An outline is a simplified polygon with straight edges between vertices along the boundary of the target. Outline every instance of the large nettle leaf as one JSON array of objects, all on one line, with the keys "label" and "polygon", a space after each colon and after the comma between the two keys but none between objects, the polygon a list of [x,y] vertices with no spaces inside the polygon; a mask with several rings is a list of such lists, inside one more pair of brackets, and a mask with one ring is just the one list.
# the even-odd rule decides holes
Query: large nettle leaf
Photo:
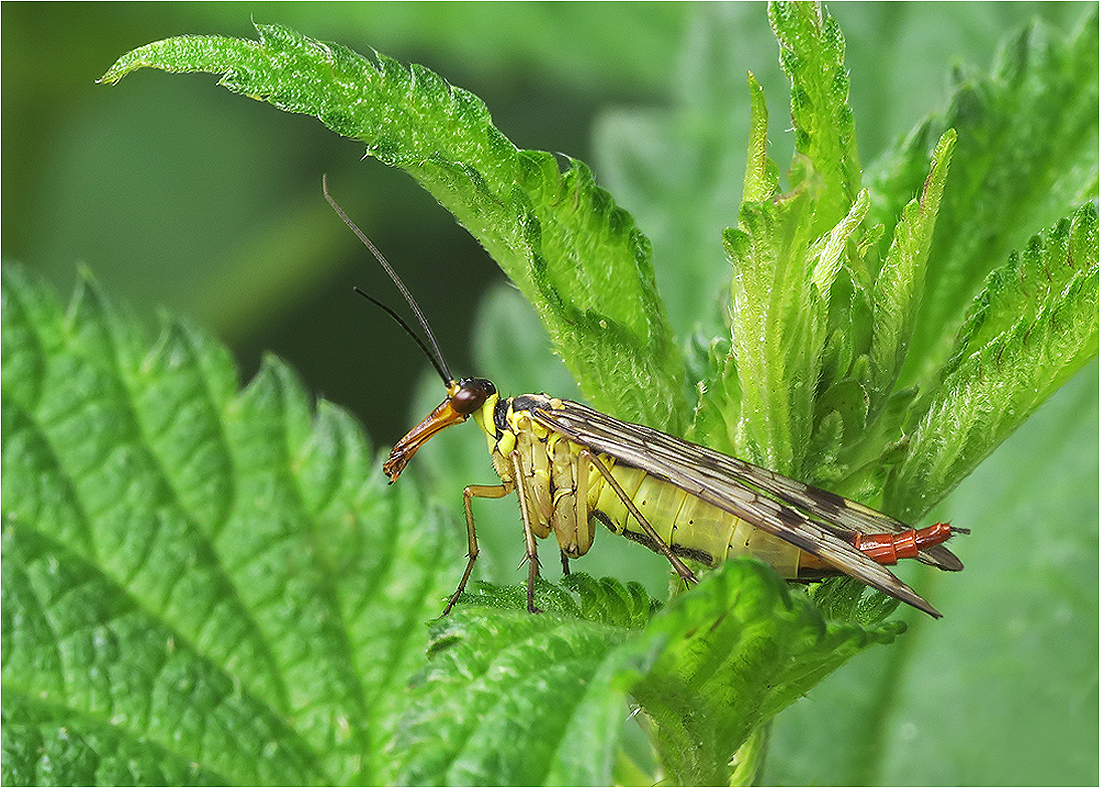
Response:
[{"label": "large nettle leaf", "polygon": [[[8,267],[3,292],[4,776],[10,782],[475,783],[748,782],[759,773],[768,720],[860,649],[894,639],[903,625],[879,622],[894,606],[850,583],[822,586],[810,599],[752,560],[732,561],[660,609],[635,587],[581,577],[538,588],[542,616],[526,615],[516,590],[482,586],[451,617],[433,625],[427,655],[421,622],[435,615],[454,577],[440,556],[460,553],[455,521],[442,528],[408,481],[386,490],[361,434],[346,415],[322,402],[314,408],[286,368],[273,361],[240,393],[227,354],[196,329],[172,322],[154,344],[87,282],[66,314],[41,284]],[[898,177],[862,185],[839,26],[815,4],[775,3],[768,11],[791,83],[796,155],[785,191],[768,153],[764,95],[752,78],[749,159],[739,220],[723,237],[733,272],[728,329],[681,354],[656,291],[648,241],[581,163],[517,148],[495,129],[482,102],[423,68],[360,55],[277,26],[259,26],[260,41],[190,36],[150,44],[122,57],[103,79],[112,83],[138,67],[220,73],[225,87],[315,117],[339,133],[364,140],[371,155],[411,173],[481,241],[534,305],[563,359],[597,408],[726,450],[917,520],[1097,350],[1097,218],[1094,173],[1086,168],[1058,180],[1063,200],[1018,238],[1019,253],[955,301],[974,305],[956,320],[922,321],[922,299],[941,270],[931,257],[946,209],[952,227],[971,206],[960,196],[982,187],[958,151],[974,151],[974,125],[926,126],[899,158]],[[1091,150],[1079,137],[1095,136],[1095,93],[1074,94],[1075,75],[1096,32],[1086,23],[1073,43],[1050,47],[1049,63],[1006,69],[1024,87],[1056,71],[1081,123],[1049,147],[1050,155]],[[924,375],[914,374],[910,347],[944,347]]]},{"label": "large nettle leaf", "polygon": [[453,542],[410,492],[389,496],[359,429],[347,414],[321,401],[315,409],[289,369],[271,358],[248,388],[239,392],[230,356],[204,333],[183,323],[168,324],[154,345],[92,283],[84,282],[66,313],[44,286],[8,264],[3,278],[4,775],[10,783],[294,783],[370,781],[378,765],[371,759],[409,672],[422,662],[421,620],[431,616],[451,579],[435,557]]}]

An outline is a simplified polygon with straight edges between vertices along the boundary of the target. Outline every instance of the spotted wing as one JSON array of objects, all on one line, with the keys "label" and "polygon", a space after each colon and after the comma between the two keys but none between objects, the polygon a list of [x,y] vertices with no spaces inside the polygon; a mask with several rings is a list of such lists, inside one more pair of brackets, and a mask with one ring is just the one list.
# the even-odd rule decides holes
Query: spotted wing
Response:
[{"label": "spotted wing", "polygon": [[[893,518],[846,499],[726,455],[643,426],[626,423],[570,400],[554,400],[532,405],[532,415],[537,421],[578,443],[662,479],[739,518],[818,557],[834,568],[937,617],[941,614],[890,571],[851,545],[840,534],[852,531],[864,533],[901,532],[910,527]],[[928,562],[953,569],[962,567],[958,559],[945,548],[928,557]],[[951,557],[946,562],[940,553]]]}]

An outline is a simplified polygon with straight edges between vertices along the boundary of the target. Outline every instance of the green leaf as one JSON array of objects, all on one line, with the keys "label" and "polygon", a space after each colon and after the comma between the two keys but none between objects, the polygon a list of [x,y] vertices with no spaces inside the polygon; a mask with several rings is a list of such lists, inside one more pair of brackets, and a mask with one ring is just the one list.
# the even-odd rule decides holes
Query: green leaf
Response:
[{"label": "green leaf", "polygon": [[747,456],[756,463],[790,474],[802,459],[795,454],[809,434],[814,379],[808,377],[818,349],[805,341],[810,322],[816,315],[811,304],[805,266],[812,237],[808,233],[809,194],[804,192],[768,202],[743,204],[738,228],[725,231],[724,242],[733,267],[732,309],[734,314],[732,355],[741,384],[743,417],[740,427],[749,433],[739,442],[747,448]]},{"label": "green leaf", "polygon": [[[605,620],[571,620],[549,613],[536,616],[473,608],[459,611],[434,626],[433,662],[416,682],[417,693],[389,749],[402,763],[398,784],[610,784],[616,748],[623,742],[629,696],[642,706],[667,778],[676,784],[727,784],[732,756],[765,722],[843,662],[869,645],[891,642],[903,625],[892,623],[869,628],[825,622],[803,595],[792,596],[771,571],[756,561],[731,561],[665,607],[640,633],[638,618],[627,628]],[[595,590],[588,580],[581,599]]]},{"label": "green leaf", "polygon": [[536,308],[558,350],[589,398],[603,409],[677,434],[688,423],[683,366],[656,289],[648,240],[634,226],[633,218],[596,185],[588,168],[576,160],[562,173],[552,153],[518,150],[494,126],[483,102],[419,65],[407,68],[378,53],[374,63],[339,45],[327,45],[278,26],[258,26],[260,42],[209,36],[185,36],[146,45],[120,58],[101,80],[111,84],[138,67],[221,73],[223,86],[290,111],[314,115],[339,134],[364,140],[371,156],[406,170],[439,199],[486,248]]},{"label": "green leaf", "polygon": [[926,287],[909,354],[899,382],[903,386],[930,381],[948,358],[967,303],[978,293],[987,274],[1037,231],[1066,217],[1071,207],[1096,196],[1098,161],[1098,45],[1096,12],[1094,8],[1082,17],[1075,32],[1064,40],[1039,23],[1029,26],[1004,44],[988,76],[970,69],[957,69],[953,77],[955,89],[947,111],[930,116],[893,150],[867,169],[873,200],[873,220],[890,224],[924,179],[926,151],[949,127],[955,129],[958,139],[928,264]]},{"label": "green leaf", "polygon": [[747,202],[761,202],[773,196],[777,192],[779,181],[779,168],[767,153],[767,132],[768,116],[763,89],[757,81],[754,75],[750,72],[748,79],[750,99],[750,128],[746,167],[742,199]]},{"label": "green leaf", "polygon": [[901,365],[907,356],[925,285],[929,250],[956,139],[955,131],[945,132],[932,155],[932,166],[920,195],[912,200],[903,211],[884,263],[875,281],[873,298],[874,312],[873,334],[870,352],[871,394],[877,406],[884,394],[892,389]]},{"label": "green leaf", "polygon": [[944,369],[942,385],[933,395],[925,413],[911,434],[909,452],[891,474],[886,492],[892,507],[906,519],[922,514],[945,495],[1064,383],[1097,353],[1100,320],[1097,212],[1094,203],[1083,206],[1072,218],[1033,238],[1022,256],[1014,253],[1005,266],[993,272],[970,313],[952,357]]},{"label": "green leaf", "polygon": [[[536,607],[548,613],[631,629],[643,628],[661,603],[650,598],[640,584],[632,582],[625,585],[613,578],[597,579],[585,573],[572,573],[562,577],[559,584],[550,583],[541,577],[536,578],[534,597]],[[471,589],[459,596],[458,605],[466,607],[488,607],[527,612],[527,582],[504,586],[475,580]]]},{"label": "green leaf", "polygon": [[[1022,253],[1015,250],[1009,255],[1008,262],[990,274],[982,291],[971,305],[948,362],[941,371],[941,378],[950,375],[970,356],[1002,334],[1011,331],[1022,322],[1033,323],[1041,311],[1054,308],[1077,281],[1095,276],[1097,260],[1097,210],[1094,203],[1088,203],[1077,210],[1073,216],[1061,220],[1047,232],[1032,236]],[[1089,345],[1084,342],[1081,349],[1088,353]]]},{"label": "green leaf", "polygon": [[850,242],[857,236],[869,206],[866,193],[859,194],[848,215],[827,234],[816,239],[809,236],[815,204],[809,191],[802,190],[759,203],[744,203],[738,228],[727,230],[723,238],[733,266],[731,346],[728,356],[712,358],[705,390],[716,389],[725,426],[708,415],[716,403],[703,401],[695,427],[700,440],[784,473],[806,476],[806,456],[813,456],[811,438],[823,426],[814,422],[824,366],[837,347],[828,347],[830,322],[839,320],[833,308],[832,288],[850,256]]},{"label": "green leaf", "polygon": [[[389,751],[401,769],[393,781],[398,784],[453,784],[542,785],[552,771],[579,768],[580,764],[565,765],[577,755],[571,730],[594,723],[589,714],[598,713],[602,722],[611,723],[606,706],[622,711],[622,695],[604,680],[595,680],[602,666],[602,657],[628,635],[625,630],[546,614],[533,616],[523,611],[491,612],[457,611],[433,627],[435,661],[414,685],[422,688],[412,701]],[[608,783],[615,740],[613,726],[594,737],[581,771],[566,783]]]},{"label": "green leaf", "polygon": [[[678,782],[723,772],[734,753],[771,716],[860,649],[892,639],[898,627],[826,626],[805,597],[792,598],[774,574],[756,562],[733,562],[650,621],[654,605],[638,586],[574,575],[541,602],[567,616],[463,610],[436,625],[419,701],[410,703],[401,689],[406,676],[423,661],[418,623],[436,612],[448,588],[438,557],[457,548],[457,527],[447,540],[411,497],[409,484],[389,492],[348,416],[322,402],[315,413],[290,373],[275,360],[240,394],[227,355],[204,335],[182,323],[169,323],[152,349],[131,318],[85,281],[67,317],[43,286],[11,264],[3,271],[3,430],[5,775],[15,782],[331,783],[352,782],[606,783],[624,764],[620,750],[628,696],[640,701],[658,731],[658,756]],[[686,735],[710,742],[688,763],[671,746]],[[674,708],[686,701],[704,716],[682,725]],[[500,595],[484,586],[470,600],[497,599]],[[756,770],[750,746],[741,769]]]},{"label": "green leaf", "polygon": [[838,23],[816,3],[792,2],[771,2],[768,7],[769,19],[780,45],[780,61],[792,84],[791,108],[796,150],[809,161],[809,167],[801,167],[797,159],[791,176],[792,188],[807,186],[812,177],[821,179],[821,195],[817,202],[813,226],[814,235],[825,233],[847,214],[861,189],[861,170],[855,140],[854,116],[848,104],[849,78],[844,63],[844,39]]},{"label": "green leaf", "polygon": [[321,401],[314,409],[290,371],[273,359],[242,393],[227,353],[203,333],[181,322],[168,323],[153,346],[130,317],[85,280],[66,315],[46,288],[12,263],[3,267],[3,654],[5,777],[24,784],[40,781],[78,783],[206,782],[238,784],[379,782],[376,744],[390,729],[404,678],[422,659],[421,621],[437,613],[453,579],[438,554],[458,550],[456,530],[444,531],[407,492],[390,495],[358,428],[347,414]]},{"label": "green leaf", "polygon": [[[205,782],[314,782],[322,779],[322,763],[280,713],[148,611],[102,573],[38,531],[8,516],[4,529],[4,607],[14,612],[5,617],[5,734],[20,742],[21,757],[4,766],[24,784],[142,782],[160,773]],[[47,754],[27,747],[29,734],[50,743]],[[127,757],[107,751],[100,757],[96,744],[119,745]],[[242,750],[255,756],[241,759]]]},{"label": "green leaf", "polygon": [[891,642],[904,627],[894,621],[871,629],[823,620],[816,608],[801,595],[788,595],[787,588],[766,566],[751,560],[728,561],[690,593],[679,596],[647,628],[642,646],[662,646],[647,673],[632,693],[659,728],[654,739],[663,764],[676,784],[725,784],[729,779],[727,764],[754,731],[856,653],[873,644]]}]

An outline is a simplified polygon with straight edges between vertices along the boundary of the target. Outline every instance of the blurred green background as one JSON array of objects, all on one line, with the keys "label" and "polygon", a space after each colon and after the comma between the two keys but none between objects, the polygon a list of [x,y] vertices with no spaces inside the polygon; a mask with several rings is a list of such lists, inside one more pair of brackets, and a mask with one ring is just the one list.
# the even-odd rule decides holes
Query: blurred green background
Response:
[{"label": "blurred green background", "polygon": [[[162,305],[213,330],[235,350],[245,380],[255,371],[261,352],[272,351],[295,365],[313,391],[355,410],[379,444],[392,443],[410,423],[407,393],[426,363],[400,331],[350,291],[355,283],[395,304],[400,300],[320,197],[321,174],[328,173],[333,193],[402,272],[433,322],[456,374],[472,373],[469,324],[482,289],[504,278],[471,238],[411,178],[362,157],[362,145],[333,135],[312,118],[289,115],[218,88],[212,75],[135,74],[113,88],[94,82],[123,52],[154,40],[190,32],[255,37],[250,21],[283,23],[311,36],[369,53],[371,47],[405,62],[420,62],[485,100],[501,130],[519,146],[565,153],[588,162],[652,237],[661,278],[661,241],[676,234],[619,191],[593,142],[596,129],[631,129],[615,119],[666,115],[686,100],[694,5],[661,3],[8,3],[0,7],[3,63],[3,254],[44,272],[63,293],[70,290],[79,263],[87,265],[110,290],[150,316]],[[847,37],[859,144],[865,163],[945,99],[948,66],[959,58],[986,67],[1003,34],[1036,14],[1067,30],[1082,8],[1068,3],[941,4],[830,4]],[[789,135],[783,134],[788,91],[761,3],[726,8],[732,74],[753,70],[769,93],[776,161],[789,161]],[[736,220],[736,193],[711,236],[696,240],[720,251],[717,231]],[[733,108],[744,107],[743,81],[730,87]],[[691,327],[692,319],[670,304],[677,328]],[[747,111],[729,115],[738,135],[747,125]],[[729,167],[732,185],[741,179],[740,162]],[[675,180],[675,157],[663,179]]]},{"label": "blurred green background", "polygon": [[[310,390],[355,411],[378,446],[389,446],[441,396],[424,359],[396,326],[350,291],[357,284],[397,307],[400,298],[320,196],[321,174],[328,173],[332,192],[400,271],[432,321],[455,373],[494,376],[507,394],[536,389],[571,395],[562,365],[546,370],[546,342],[491,260],[437,203],[404,174],[362,157],[363,145],[336,137],[313,118],[285,114],[217,87],[215,76],[138,72],[111,88],[94,82],[119,55],[144,43],[189,32],[255,37],[251,21],[284,23],[310,36],[424,65],[485,100],[499,129],[520,146],[564,153],[585,160],[653,242],[658,282],[681,276],[727,277],[718,231],[735,223],[748,119],[744,73],[752,69],[769,97],[771,154],[783,168],[790,159],[788,92],[763,4],[447,3],[6,3],[0,6],[3,70],[3,255],[32,266],[68,294],[81,263],[152,324],[159,307],[190,316],[233,348],[245,382],[268,351],[292,363]],[[964,547],[968,570],[955,577],[919,576],[921,589],[949,616],[939,623],[919,619],[898,645],[859,657],[779,719],[765,779],[784,782],[1007,783],[1077,784],[1096,781],[1096,367],[1093,363],[933,514],[976,528]],[[859,149],[865,165],[949,96],[949,69],[962,61],[986,70],[1002,38],[1035,17],[1066,33],[1088,8],[1082,3],[831,3],[847,41]],[[461,484],[489,481],[483,441],[458,429],[423,454],[422,468],[453,479],[435,491],[458,519]],[[507,560],[478,562],[481,576],[518,581],[514,530],[515,505],[503,504],[478,515],[484,542],[499,543]],[[630,576],[619,560],[664,571],[661,560],[620,540],[602,539],[582,569]],[[677,267],[688,244],[713,251],[713,270],[686,274]],[[689,331],[704,304],[671,300],[671,322],[682,333]],[[725,197],[703,207],[691,201],[693,185],[712,174]],[[727,128],[715,130],[693,120],[712,117],[700,96],[728,104]],[[738,138],[735,154],[691,159],[713,139]],[[479,348],[473,340],[475,320],[485,331]],[[720,55],[697,56],[718,40]],[[720,71],[698,66],[719,59]]]}]

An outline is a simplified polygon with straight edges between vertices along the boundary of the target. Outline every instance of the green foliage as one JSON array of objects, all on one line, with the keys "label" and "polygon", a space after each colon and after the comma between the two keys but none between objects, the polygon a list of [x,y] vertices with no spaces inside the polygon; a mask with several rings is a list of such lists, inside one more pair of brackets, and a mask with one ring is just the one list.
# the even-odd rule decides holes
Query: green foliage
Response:
[{"label": "green foliage", "polygon": [[[683,434],[687,420],[682,388],[687,368],[702,391],[690,432],[697,440],[788,473],[830,485],[844,493],[878,504],[888,465],[902,458],[913,468],[931,462],[918,445],[904,452],[904,425],[915,422],[926,402],[895,386],[913,341],[927,345],[932,334],[950,335],[952,321],[918,325],[934,231],[957,131],[945,131],[931,157],[931,171],[890,231],[871,223],[873,201],[861,196],[842,38],[836,22],[814,5],[774,3],[769,16],[781,45],[781,62],[793,81],[792,110],[797,151],[788,193],[779,194],[775,166],[765,156],[766,113],[760,88],[751,82],[754,119],[746,191],[738,226],[725,234],[726,250],[734,266],[730,351],[699,364],[679,356],[655,289],[648,242],[578,161],[562,173],[550,154],[518,150],[493,127],[484,104],[421,67],[406,68],[379,54],[373,63],[340,46],[321,44],[278,26],[260,26],[260,42],[190,36],[149,44],[121,58],[102,79],[111,83],[138,67],[223,73],[222,85],[291,111],[314,114],[337,132],[366,141],[370,155],[412,173],[485,245],[536,308],[562,357],[593,404],[617,415]],[[1047,67],[1076,106],[1089,105],[1094,95],[1080,92],[1081,79],[1069,80],[1089,46],[1085,25],[1063,55],[1041,58],[1018,45],[1013,51],[1027,67]],[[910,494],[920,505],[886,499],[886,507],[920,518],[974,466],[965,464],[935,490]],[[918,148],[911,139],[895,173],[913,175]],[[1091,129],[1082,120],[1060,145],[1078,148]],[[973,123],[965,130],[975,136],[1005,124],[1000,116]],[[1081,173],[1071,183],[1078,197],[1095,190],[1095,177]],[[1024,65],[1000,67],[1028,86]],[[887,204],[901,191],[876,184]],[[1062,372],[1069,373],[1090,356],[1086,352]],[[982,446],[986,455],[1007,432]]]},{"label": "green foliage", "polygon": [[1098,464],[1097,362],[1092,363],[1052,398],[965,481],[936,512],[936,518],[976,527],[959,547],[967,569],[951,577],[923,573],[915,579],[948,613],[940,622],[922,621],[899,610],[912,626],[890,649],[873,649],[845,665],[777,719],[771,734],[763,784],[802,785],[821,775],[829,785],[929,785],[1038,784],[1049,782],[1089,784],[1096,781],[1097,693],[1096,683],[1098,602],[1096,469]]},{"label": "green foliage", "polygon": [[901,385],[928,385],[951,355],[953,341],[970,301],[978,295],[987,274],[1004,264],[1011,252],[1023,248],[1034,234],[1066,218],[1078,204],[1096,197],[1098,171],[1097,118],[1098,86],[1096,76],[1100,46],[1096,14],[1091,11],[1081,16],[1073,33],[1063,40],[1041,24],[1030,25],[1004,43],[988,75],[968,66],[958,66],[952,75],[954,89],[947,110],[930,115],[898,146],[869,167],[868,184],[876,198],[873,221],[890,221],[924,178],[924,152],[948,127],[958,134],[953,179],[945,193],[938,231],[933,239],[918,325],[901,378]]},{"label": "green foliage", "polygon": [[[9,782],[178,782],[609,783],[612,779],[704,783],[759,780],[769,720],[859,650],[894,638],[903,625],[878,623],[896,605],[844,581],[816,587],[811,601],[750,560],[730,563],[660,609],[635,586],[580,576],[538,588],[543,617],[507,610],[523,605],[522,589],[475,585],[453,617],[433,625],[427,661],[418,628],[446,595],[458,526],[442,531],[408,483],[387,491],[348,417],[322,402],[315,412],[287,369],[274,361],[240,394],[226,353],[192,327],[172,322],[151,351],[141,331],[86,283],[66,317],[42,285],[8,268],[4,280],[3,425],[5,777]],[[749,153],[738,223],[722,236],[733,273],[723,306],[682,354],[657,293],[649,242],[579,162],[515,148],[493,125],[482,102],[424,69],[318,42],[279,26],[260,26],[260,41],[188,36],[147,45],[123,57],[103,78],[111,82],[140,67],[223,73],[222,84],[365,141],[372,156],[410,172],[482,242],[530,300],[585,394],[599,408],[713,445],[917,520],[1097,351],[1096,111],[1094,14],[1064,43],[1033,28],[1011,42],[991,77],[963,76],[946,118],[931,118],[861,179],[840,26],[815,4],[774,3],[769,14],[791,82],[795,156],[784,191],[767,146],[768,116],[762,87],[749,77]],[[877,721],[898,687],[904,653],[863,686],[883,687],[862,709]],[[635,702],[657,766],[631,750],[626,704]]]},{"label": "green foliage", "polygon": [[[1098,278],[1097,255],[1097,209],[1090,202],[1049,231],[1032,237],[1022,255],[1014,251],[1005,265],[991,273],[984,288],[972,306],[948,362],[941,372],[940,386],[932,392],[918,423],[910,431],[910,449],[888,478],[887,497],[904,518],[922,511],[927,499],[937,500],[948,492],[1078,370],[1097,353]],[[949,444],[940,438],[947,433],[954,438]]]},{"label": "green foliage", "polygon": [[[67,315],[43,285],[9,264],[3,278],[4,774],[8,783],[443,783],[609,782],[631,693],[665,731],[690,711],[690,732],[720,730],[702,763],[678,763],[680,744],[657,742],[658,753],[677,783],[724,764],[755,725],[798,697],[837,664],[870,644],[892,640],[897,625],[863,628],[825,622],[806,598],[791,598],[782,582],[756,562],[734,562],[653,617],[655,604],[638,586],[578,575],[540,587],[541,617],[500,607],[523,607],[522,587],[501,593],[481,583],[462,611],[433,625],[427,665],[419,629],[441,604],[451,566],[438,555],[458,551],[456,527],[447,539],[406,484],[392,496],[349,416],[321,401],[314,410],[288,369],[273,360],[249,387],[239,393],[227,354],[200,331],[173,321],[151,347],[131,318],[85,280]],[[757,694],[760,702],[732,705],[727,698]],[[511,749],[491,746],[505,728]],[[404,683],[419,668],[410,703]],[[570,742],[600,740],[600,747],[577,749]]]},{"label": "green foliage", "polygon": [[[299,384],[284,366],[272,360],[246,390],[239,392],[230,356],[206,335],[185,323],[169,323],[151,348],[132,318],[116,309],[91,282],[84,281],[67,314],[43,285],[8,264],[3,270],[4,766],[7,783],[149,782],[160,767],[166,781],[269,783],[369,781],[378,765],[365,758],[373,738],[385,736],[385,714],[396,702],[387,695],[423,657],[415,633],[451,583],[433,557],[451,544],[412,495],[379,495],[386,485],[349,415],[322,402],[314,414]],[[24,736],[40,738],[51,759],[26,746]],[[118,757],[98,755],[104,740],[119,743]]]},{"label": "green foliage", "polygon": [[793,190],[813,179],[820,179],[822,194],[813,211],[813,223],[808,229],[815,237],[827,231],[843,218],[857,198],[860,189],[861,169],[856,148],[854,117],[848,104],[849,76],[844,63],[845,43],[839,24],[814,3],[776,2],[769,5],[769,17],[780,46],[780,62],[792,83],[791,110],[797,154],[791,176]]},{"label": "green foliage", "polygon": [[[626,703],[632,698],[644,710],[658,758],[674,784],[711,784],[730,781],[728,765],[734,751],[758,726],[797,698],[852,655],[873,644],[890,642],[904,626],[895,622],[868,628],[825,622],[805,597],[792,597],[772,572],[753,560],[730,561],[690,592],[677,597],[652,618],[622,615],[624,599],[636,612],[650,608],[617,582],[578,578],[564,583],[577,591],[581,603],[545,604],[558,590],[544,583],[539,601],[549,612],[535,617],[523,611],[524,588],[482,588],[476,599],[494,599],[487,607],[469,607],[432,625],[434,662],[413,683],[411,704],[392,746],[402,784],[609,784],[616,771],[616,751],[624,734]],[[515,608],[502,614],[501,604]]]},{"label": "green foliage", "polygon": [[[562,577],[560,584],[553,584],[540,577],[536,582],[535,603],[539,610],[572,618],[581,618],[599,623],[634,629],[642,629],[660,605],[656,600],[651,599],[640,584],[633,582],[625,585],[612,578],[597,579],[585,573],[572,573]],[[472,590],[463,593],[458,604],[479,607],[490,607],[527,612],[527,583],[509,586],[502,586],[475,580]]]}]

